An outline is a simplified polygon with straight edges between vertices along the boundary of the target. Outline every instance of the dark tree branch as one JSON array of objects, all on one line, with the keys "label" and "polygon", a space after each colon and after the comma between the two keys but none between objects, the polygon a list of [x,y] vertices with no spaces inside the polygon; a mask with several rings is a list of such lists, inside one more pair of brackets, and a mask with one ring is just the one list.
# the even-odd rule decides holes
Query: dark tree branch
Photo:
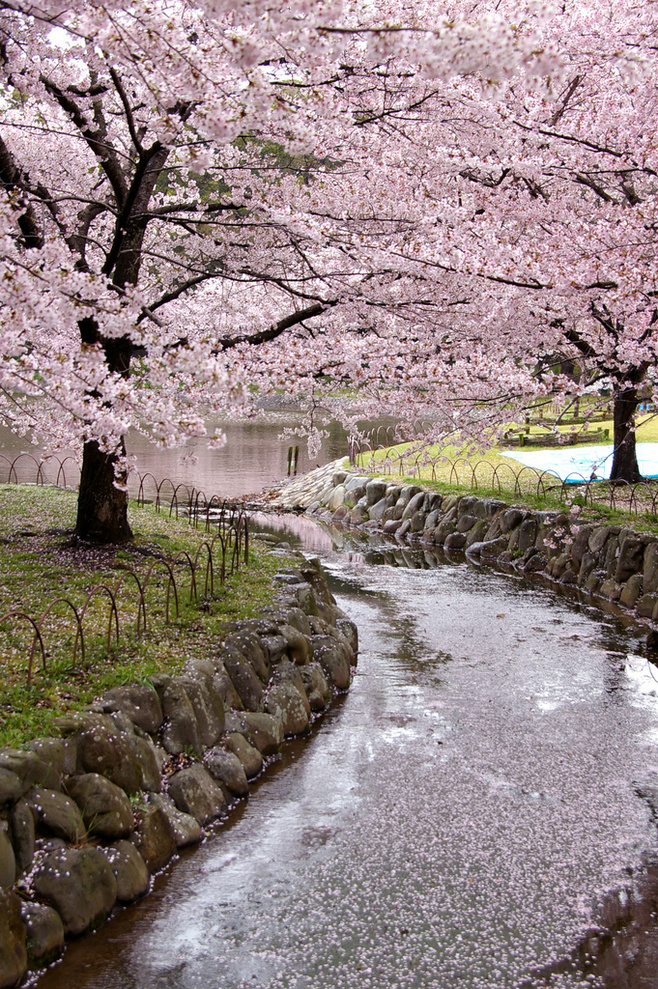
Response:
[{"label": "dark tree branch", "polygon": [[15,208],[19,211],[18,222],[21,232],[24,246],[29,249],[43,247],[43,237],[35,216],[32,204],[24,198],[25,187],[24,182],[25,177],[17,166],[11,153],[0,136],[0,184],[9,195],[16,192],[20,193],[20,199]]},{"label": "dark tree branch", "polygon": [[[41,80],[47,90],[70,118],[101,165],[107,176],[114,193],[117,204],[121,209],[128,191],[126,180],[115,151],[107,141],[104,128],[94,130],[89,125],[84,115],[74,99],[47,77],[42,76]],[[94,114],[98,124],[98,116]]]},{"label": "dark tree branch", "polygon": [[302,310],[290,314],[286,317],[262,331],[251,334],[245,334],[233,337],[221,338],[218,342],[218,351],[225,351],[241,344],[258,345],[277,338],[288,329],[305,321],[322,314],[337,304],[337,300],[329,300],[325,302],[319,302]]}]

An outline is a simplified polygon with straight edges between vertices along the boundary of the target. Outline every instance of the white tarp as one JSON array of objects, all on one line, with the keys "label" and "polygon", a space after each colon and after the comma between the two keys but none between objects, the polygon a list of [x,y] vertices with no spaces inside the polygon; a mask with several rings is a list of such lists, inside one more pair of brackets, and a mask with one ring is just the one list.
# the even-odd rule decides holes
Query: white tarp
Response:
[{"label": "white tarp", "polygon": [[[571,447],[562,447],[539,450],[526,450],[522,448],[502,454],[540,471],[552,471],[562,479],[574,482],[592,479],[607,479],[610,473],[613,449],[612,444]],[[658,443],[637,443],[637,457],[640,471],[644,477],[658,477]]]}]

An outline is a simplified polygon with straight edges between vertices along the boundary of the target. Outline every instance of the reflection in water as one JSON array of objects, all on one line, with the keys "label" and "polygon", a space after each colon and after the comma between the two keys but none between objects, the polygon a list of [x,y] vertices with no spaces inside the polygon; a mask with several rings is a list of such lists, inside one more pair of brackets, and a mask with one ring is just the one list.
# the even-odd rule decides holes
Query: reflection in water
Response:
[{"label": "reflection in water", "polygon": [[[151,472],[158,481],[168,477],[176,484],[193,485],[210,496],[216,494],[225,498],[254,494],[286,477],[288,466],[288,450],[291,444],[299,444],[298,472],[302,473],[347,454],[347,443],[345,431],[335,421],[327,426],[329,435],[324,439],[318,457],[311,462],[304,439],[280,439],[283,429],[299,427],[302,416],[293,412],[268,412],[266,416],[250,420],[229,420],[219,423],[227,438],[226,446],[217,450],[209,450],[202,439],[191,440],[184,449],[161,450],[150,444],[144,436],[131,432],[127,439],[128,454],[141,474]],[[31,458],[46,455],[50,452],[33,446],[24,438],[20,438],[0,427],[0,451],[11,459],[22,453],[30,454],[20,459],[17,467],[18,479],[31,483],[35,482],[35,466]],[[69,485],[77,484],[78,472],[70,460],[65,467]],[[54,482],[58,473],[54,465],[45,479]],[[8,467],[1,467],[0,479],[5,480]],[[130,488],[134,494],[137,490],[138,481],[134,480]]]},{"label": "reflection in water", "polygon": [[[173,867],[155,896],[123,913],[91,939],[71,946],[64,963],[41,978],[41,989],[123,989],[132,985],[145,989],[383,989],[517,989],[542,986],[645,986],[651,982],[611,982],[613,962],[590,964],[585,979],[585,934],[595,929],[604,891],[634,888],[647,854],[658,851],[655,829],[646,800],[638,799],[636,781],[654,778],[658,757],[656,700],[626,654],[637,646],[615,619],[558,599],[541,588],[463,563],[427,569],[427,556],[417,556],[414,570],[392,565],[409,557],[378,547],[378,564],[360,541],[354,554],[321,549],[341,603],[361,629],[361,656],[355,683],[341,705],[322,721],[307,744],[296,744],[284,770],[264,780],[237,822]],[[615,959],[629,946],[619,939]]]}]

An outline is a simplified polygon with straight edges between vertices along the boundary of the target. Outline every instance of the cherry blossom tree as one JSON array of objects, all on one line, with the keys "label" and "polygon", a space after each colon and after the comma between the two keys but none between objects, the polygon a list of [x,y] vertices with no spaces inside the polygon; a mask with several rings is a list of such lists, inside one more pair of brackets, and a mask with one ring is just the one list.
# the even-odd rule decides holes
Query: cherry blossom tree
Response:
[{"label": "cherry blossom tree", "polygon": [[386,248],[398,261],[397,289],[402,278],[434,281],[451,309],[439,342],[433,329],[425,339],[428,367],[437,367],[437,347],[448,357],[436,371],[439,380],[459,365],[468,383],[467,398],[488,402],[575,386],[544,372],[559,356],[577,358],[584,371],[583,384],[606,378],[612,383],[614,398],[614,444],[613,479],[639,480],[633,426],[640,384],[651,386],[656,357],[655,211],[656,203],[655,117],[656,113],[656,12],[653,4],[621,11],[615,3],[564,4],[533,22],[534,39],[555,52],[555,74],[533,78],[519,71],[489,85],[483,72],[418,89],[415,79],[416,99],[402,98],[364,108],[364,116],[396,129],[398,156],[389,143],[385,175],[369,184],[369,193],[384,200],[387,185],[402,204],[408,232]]},{"label": "cherry blossom tree", "polygon": [[444,11],[431,2],[366,4],[294,0],[277,9],[260,0],[235,7],[233,2],[98,4],[0,3],[0,52],[4,74],[0,113],[2,370],[0,412],[16,430],[39,429],[65,444],[78,437],[84,447],[77,530],[82,539],[121,540],[131,536],[126,513],[124,438],[131,425],[165,446],[205,432],[208,414],[246,403],[248,383],[304,392],[311,408],[339,385],[359,389],[359,412],[389,410],[403,418],[431,415],[435,439],[469,423],[475,433],[523,401],[565,387],[564,379],[536,371],[544,356],[571,353],[615,384],[619,474],[628,477],[636,389],[654,364],[653,260],[655,183],[652,119],[655,111],[652,3],[621,17],[614,3],[543,5],[457,1]]},{"label": "cherry blossom tree", "polygon": [[[389,276],[390,264],[375,270],[365,253],[346,250],[342,232],[334,239],[312,217],[299,215],[284,194],[314,173],[316,188],[328,187],[330,172],[346,163],[329,157],[332,150],[346,152],[355,197],[366,180],[362,146],[349,150],[361,93],[398,86],[397,78],[431,77],[457,63],[463,72],[503,51],[510,65],[520,58],[516,36],[503,17],[489,40],[481,25],[438,18],[431,4],[421,4],[400,23],[398,7],[294,2],[277,11],[264,3],[204,3],[61,4],[45,0],[41,3],[0,3],[3,73],[0,143],[0,177],[4,191],[3,243],[4,419],[20,430],[37,427],[66,442],[77,435],[84,443],[77,532],[83,539],[120,540],[131,536],[126,513],[124,435],[131,424],[165,445],[204,431],[204,414],[237,401],[250,371],[247,353],[335,307],[343,310],[337,330],[360,317],[358,300],[365,280]],[[181,325],[176,303],[190,295],[198,301],[203,284],[214,284],[222,311],[208,333]],[[250,287],[263,305],[246,307],[236,333],[229,294],[244,300]],[[387,69],[400,48],[404,52],[403,69]],[[423,39],[424,72],[419,72],[418,39]]]}]

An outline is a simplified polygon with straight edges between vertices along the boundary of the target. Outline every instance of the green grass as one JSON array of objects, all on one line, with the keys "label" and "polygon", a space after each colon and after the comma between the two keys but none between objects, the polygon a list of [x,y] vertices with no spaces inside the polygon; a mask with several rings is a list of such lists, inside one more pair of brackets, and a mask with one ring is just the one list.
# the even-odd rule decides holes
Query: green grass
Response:
[{"label": "green grass", "polygon": [[[14,617],[0,624],[0,745],[17,746],[34,736],[56,734],[54,720],[67,711],[82,709],[111,686],[148,680],[156,671],[178,672],[189,657],[214,654],[231,621],[253,616],[273,599],[273,575],[282,563],[257,544],[250,545],[250,560],[221,586],[217,575],[213,594],[205,593],[206,548],[201,551],[202,564],[197,575],[198,602],[191,601],[189,567],[181,562],[175,569],[180,611],[177,617],[173,593],[170,602],[170,619],[165,618],[169,576],[164,564],[185,550],[193,560],[200,546],[213,537],[150,507],[131,506],[130,517],[135,536],[134,543],[112,548],[80,547],[72,538],[76,494],[51,487],[0,485],[0,617],[11,611],[25,612],[37,623],[50,603],[64,596],[80,611],[93,586],[104,585],[113,591],[129,567],[143,582],[150,567],[156,565],[145,592],[147,633],[137,635],[139,596],[134,578],[127,578],[118,593],[119,640],[113,632],[108,650],[108,627],[111,616],[110,596],[104,591],[92,597],[84,618],[85,658],[79,646],[73,662],[77,626],[71,606],[60,602],[43,621],[42,635],[46,652],[46,670],[38,646],[35,651],[32,685],[27,687],[27,669],[34,628],[24,619]],[[219,547],[215,543],[215,573],[220,571]]]},{"label": "green grass", "polygon": [[[658,499],[658,483],[649,481],[635,490],[599,482],[588,487],[573,485],[564,486],[558,478],[527,468],[502,454],[501,446],[484,451],[473,448],[465,449],[452,446],[419,448],[418,444],[405,443],[359,457],[358,466],[374,474],[381,474],[394,483],[419,483],[445,494],[476,493],[483,497],[494,497],[539,510],[575,511],[584,519],[638,528],[658,533],[658,516],[656,510]],[[638,424],[637,437],[640,442],[658,442],[658,417],[652,415],[644,417]],[[533,445],[533,451],[542,449]]]}]

